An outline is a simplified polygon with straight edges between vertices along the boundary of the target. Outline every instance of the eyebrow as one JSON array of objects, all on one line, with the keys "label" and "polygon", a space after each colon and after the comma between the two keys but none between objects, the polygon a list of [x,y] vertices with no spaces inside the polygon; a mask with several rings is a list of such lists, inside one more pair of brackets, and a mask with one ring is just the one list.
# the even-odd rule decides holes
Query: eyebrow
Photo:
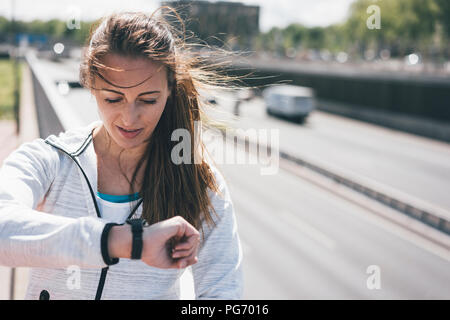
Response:
[{"label": "eyebrow", "polygon": [[[103,90],[108,91],[119,94],[123,95],[125,94],[119,91],[114,90],[105,88],[100,89]],[[161,91],[146,91],[148,92],[143,92],[138,95],[139,96],[147,94],[158,93]]]}]

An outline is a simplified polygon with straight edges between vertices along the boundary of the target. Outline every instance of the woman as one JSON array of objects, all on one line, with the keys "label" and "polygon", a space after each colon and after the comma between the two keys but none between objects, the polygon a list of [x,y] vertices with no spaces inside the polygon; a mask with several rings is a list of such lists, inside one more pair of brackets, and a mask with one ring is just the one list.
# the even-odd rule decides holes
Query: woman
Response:
[{"label": "woman", "polygon": [[[223,175],[205,158],[203,145],[192,142],[191,161],[180,163],[174,160],[173,148],[180,142],[171,140],[172,131],[183,128],[194,137],[194,122],[203,119],[197,88],[208,81],[207,74],[197,66],[198,62],[161,16],[127,12],[107,16],[91,35],[80,67],[80,82],[95,95],[101,120],[81,128],[23,144],[5,160],[0,172],[0,264],[13,267],[18,266],[32,267],[26,299],[179,299],[179,279],[185,267],[192,266],[196,299],[238,299],[242,297],[242,256],[232,202]],[[78,285],[70,285],[71,281],[73,265],[80,269]],[[194,155],[202,154],[202,161],[194,161]]]}]

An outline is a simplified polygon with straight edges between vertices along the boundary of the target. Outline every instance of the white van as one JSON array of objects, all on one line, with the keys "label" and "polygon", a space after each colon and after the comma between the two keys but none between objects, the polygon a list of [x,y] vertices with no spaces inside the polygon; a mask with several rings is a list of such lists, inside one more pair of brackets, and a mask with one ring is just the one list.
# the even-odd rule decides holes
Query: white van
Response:
[{"label": "white van", "polygon": [[304,120],[315,107],[315,103],[314,92],[312,88],[292,85],[279,85],[264,89],[263,94],[266,106],[266,112],[270,115],[277,115],[287,117],[302,123]]}]

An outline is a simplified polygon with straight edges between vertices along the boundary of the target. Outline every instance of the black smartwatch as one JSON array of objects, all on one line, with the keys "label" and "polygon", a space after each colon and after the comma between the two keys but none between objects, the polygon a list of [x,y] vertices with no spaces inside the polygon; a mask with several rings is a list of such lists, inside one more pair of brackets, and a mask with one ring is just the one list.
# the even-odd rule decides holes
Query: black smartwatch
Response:
[{"label": "black smartwatch", "polygon": [[132,246],[131,259],[136,260],[137,260],[141,259],[143,244],[143,239],[142,235],[143,231],[143,220],[141,219],[129,219],[125,222],[131,225],[132,233]]}]

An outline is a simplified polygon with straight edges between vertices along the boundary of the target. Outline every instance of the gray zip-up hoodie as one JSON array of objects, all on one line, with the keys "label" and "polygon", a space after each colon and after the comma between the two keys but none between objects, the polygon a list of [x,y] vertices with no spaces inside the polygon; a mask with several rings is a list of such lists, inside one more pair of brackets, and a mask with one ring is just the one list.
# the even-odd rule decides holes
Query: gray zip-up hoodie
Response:
[{"label": "gray zip-up hoodie", "polygon": [[[98,217],[86,177],[96,193],[97,187],[97,160],[92,141],[92,131],[100,122],[96,121],[85,127],[70,130],[56,136],[52,134],[46,141],[39,139],[23,144],[6,158],[0,170],[0,265],[15,267],[31,267],[30,279],[25,299],[39,299],[41,292],[46,289],[52,299],[94,299],[102,268],[107,267],[101,252],[101,235],[106,223],[111,222]],[[204,240],[201,244],[198,255],[198,262],[192,266],[196,299],[241,299],[243,290],[242,255],[233,205],[225,179],[217,169],[210,164],[223,196],[209,190],[212,203],[218,215],[214,229],[204,224]],[[110,265],[101,299],[180,299],[180,276],[184,270],[172,269],[162,269],[151,267],[139,260],[121,259],[118,264]],[[72,270],[79,270],[79,285],[70,285]],[[66,153],[74,155],[86,174],[85,178],[77,165]],[[143,210],[141,205],[134,215],[138,218]]]}]

